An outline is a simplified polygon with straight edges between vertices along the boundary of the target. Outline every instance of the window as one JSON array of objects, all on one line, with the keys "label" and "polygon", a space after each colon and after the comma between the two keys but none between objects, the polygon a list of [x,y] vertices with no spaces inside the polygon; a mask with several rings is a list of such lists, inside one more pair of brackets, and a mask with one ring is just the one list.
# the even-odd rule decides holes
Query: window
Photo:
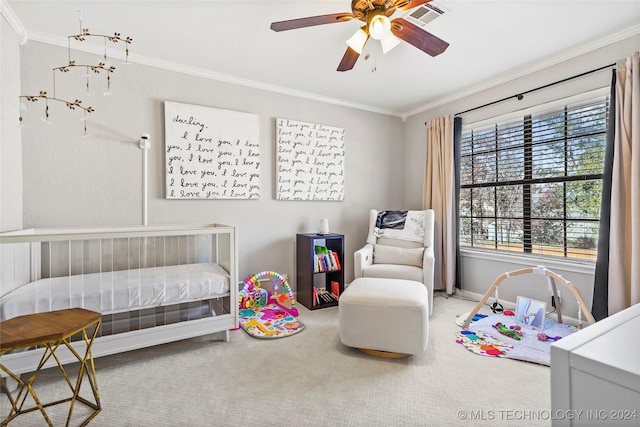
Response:
[{"label": "window", "polygon": [[601,97],[577,104],[566,105],[541,112],[522,112],[518,118],[505,121],[493,120],[492,125],[475,127],[463,131],[460,150],[460,247],[488,248],[496,250],[594,260],[596,253],[608,108],[608,99]]}]

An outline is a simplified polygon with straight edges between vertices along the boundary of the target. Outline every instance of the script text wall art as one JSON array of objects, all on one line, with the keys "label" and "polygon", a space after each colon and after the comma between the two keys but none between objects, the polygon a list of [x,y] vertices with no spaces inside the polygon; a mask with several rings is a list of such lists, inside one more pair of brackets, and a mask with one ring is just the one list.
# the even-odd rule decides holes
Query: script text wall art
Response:
[{"label": "script text wall art", "polygon": [[344,129],[323,125],[283,119],[277,119],[276,123],[277,143],[277,171],[276,175],[277,193],[277,200],[309,200],[342,201],[344,197],[344,160],[345,154]]},{"label": "script text wall art", "polygon": [[258,138],[259,131],[257,115],[207,107],[166,101],[164,105],[165,109],[165,145],[166,199],[258,199],[260,188],[260,152]]}]

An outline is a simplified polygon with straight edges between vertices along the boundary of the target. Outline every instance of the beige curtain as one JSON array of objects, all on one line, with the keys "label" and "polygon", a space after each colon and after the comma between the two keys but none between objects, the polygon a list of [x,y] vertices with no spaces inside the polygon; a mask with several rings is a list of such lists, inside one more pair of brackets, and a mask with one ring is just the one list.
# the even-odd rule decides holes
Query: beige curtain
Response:
[{"label": "beige curtain", "polygon": [[611,201],[611,222],[608,301],[609,316],[633,305],[640,303],[640,52],[636,52],[634,55],[618,62],[616,81],[616,106],[613,167]]},{"label": "beige curtain", "polygon": [[448,294],[452,294],[455,286],[456,258],[456,234],[454,172],[453,123],[453,116],[447,116],[434,119],[428,122],[427,127],[426,159],[424,183],[423,204],[424,209],[433,209],[435,214],[434,254],[435,258],[434,285],[435,289],[445,289]]}]

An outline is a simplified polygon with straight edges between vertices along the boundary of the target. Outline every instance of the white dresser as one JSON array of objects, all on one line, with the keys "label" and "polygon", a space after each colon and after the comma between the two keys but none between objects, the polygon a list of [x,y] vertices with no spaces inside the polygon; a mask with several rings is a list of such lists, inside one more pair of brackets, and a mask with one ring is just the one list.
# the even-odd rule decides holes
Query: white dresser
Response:
[{"label": "white dresser", "polygon": [[600,321],[554,343],[551,347],[551,414],[554,426],[601,426],[605,425],[636,426],[640,425],[640,303]]}]

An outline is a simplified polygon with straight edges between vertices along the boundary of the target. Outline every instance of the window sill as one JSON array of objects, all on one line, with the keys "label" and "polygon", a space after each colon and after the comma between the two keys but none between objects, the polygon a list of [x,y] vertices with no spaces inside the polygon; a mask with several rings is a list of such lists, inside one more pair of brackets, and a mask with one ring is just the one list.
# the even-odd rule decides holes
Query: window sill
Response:
[{"label": "window sill", "polygon": [[480,259],[508,263],[516,265],[520,268],[539,266],[543,266],[551,270],[559,270],[576,273],[593,275],[595,272],[595,262],[586,260],[583,261],[571,259],[560,259],[515,253],[510,253],[464,247],[460,249],[461,256],[463,257]]}]

